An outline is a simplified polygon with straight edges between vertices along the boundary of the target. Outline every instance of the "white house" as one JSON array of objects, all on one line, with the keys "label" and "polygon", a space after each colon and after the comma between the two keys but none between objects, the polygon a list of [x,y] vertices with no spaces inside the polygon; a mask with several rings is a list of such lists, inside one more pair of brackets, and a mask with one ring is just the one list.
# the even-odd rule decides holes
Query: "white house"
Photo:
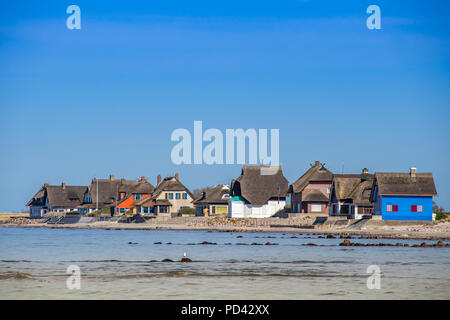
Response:
[{"label": "white house", "polygon": [[263,218],[270,217],[274,215],[285,207],[288,190],[288,181],[283,175],[281,165],[275,174],[261,174],[261,170],[262,166],[243,166],[241,174],[237,179],[232,181],[231,192],[231,198],[228,202],[228,218]]}]

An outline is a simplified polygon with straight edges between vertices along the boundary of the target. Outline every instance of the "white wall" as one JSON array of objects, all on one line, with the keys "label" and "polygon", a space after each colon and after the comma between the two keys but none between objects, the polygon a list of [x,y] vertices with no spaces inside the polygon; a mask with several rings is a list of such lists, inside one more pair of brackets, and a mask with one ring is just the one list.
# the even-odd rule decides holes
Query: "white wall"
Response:
[{"label": "white wall", "polygon": [[278,211],[283,209],[285,205],[285,201],[274,201],[270,200],[267,204],[261,206],[257,206],[249,204],[245,204],[245,202],[241,201],[229,201],[228,214],[228,218],[265,218],[273,216]]}]

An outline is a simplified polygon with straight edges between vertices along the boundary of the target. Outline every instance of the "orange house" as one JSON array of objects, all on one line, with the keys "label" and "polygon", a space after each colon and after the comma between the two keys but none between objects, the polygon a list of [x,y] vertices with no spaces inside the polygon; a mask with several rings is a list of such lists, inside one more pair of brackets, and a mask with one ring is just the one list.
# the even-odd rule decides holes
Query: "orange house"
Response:
[{"label": "orange house", "polygon": [[128,212],[136,213],[136,203],[137,203],[150,196],[154,192],[154,188],[143,176],[140,181],[136,182],[129,182],[122,184],[119,190],[119,194],[118,201],[114,206],[113,204],[115,214],[122,214]]},{"label": "orange house", "polygon": [[115,207],[115,213],[118,214],[124,213],[128,211],[131,211],[132,213],[136,213],[136,203],[140,202],[141,200],[145,199],[151,195],[148,193],[133,193],[133,194],[125,198],[125,197],[120,201],[118,203]]}]

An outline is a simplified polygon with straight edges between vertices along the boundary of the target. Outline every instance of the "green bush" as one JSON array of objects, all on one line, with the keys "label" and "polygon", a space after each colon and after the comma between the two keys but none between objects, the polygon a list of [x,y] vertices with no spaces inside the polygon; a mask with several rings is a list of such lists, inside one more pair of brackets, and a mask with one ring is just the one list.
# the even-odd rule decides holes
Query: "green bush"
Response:
[{"label": "green bush", "polygon": [[448,217],[448,213],[442,212],[437,212],[436,214],[436,218],[434,219],[439,220],[446,219]]},{"label": "green bush", "polygon": [[181,210],[181,214],[184,215],[195,215],[196,212],[194,208],[187,207],[183,207]]}]

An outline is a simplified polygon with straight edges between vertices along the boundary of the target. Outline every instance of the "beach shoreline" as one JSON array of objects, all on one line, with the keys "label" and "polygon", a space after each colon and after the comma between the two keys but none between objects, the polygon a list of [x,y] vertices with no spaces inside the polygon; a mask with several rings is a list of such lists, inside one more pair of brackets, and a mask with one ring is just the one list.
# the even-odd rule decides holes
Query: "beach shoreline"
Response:
[{"label": "beach shoreline", "polygon": [[194,225],[187,223],[166,223],[162,222],[154,223],[122,223],[107,221],[99,221],[95,222],[67,224],[58,224],[36,223],[29,224],[19,223],[10,223],[0,224],[0,227],[13,228],[39,228],[62,229],[93,229],[116,230],[148,230],[152,231],[165,230],[203,231],[228,232],[251,232],[256,233],[263,232],[333,235],[337,237],[344,235],[354,236],[353,235],[373,237],[388,239],[412,239],[435,240],[450,240],[450,223],[446,222],[435,225],[384,226],[378,227],[368,227],[363,229],[357,230],[351,228],[343,227],[314,228],[312,225],[294,226],[234,226],[212,225]]}]

